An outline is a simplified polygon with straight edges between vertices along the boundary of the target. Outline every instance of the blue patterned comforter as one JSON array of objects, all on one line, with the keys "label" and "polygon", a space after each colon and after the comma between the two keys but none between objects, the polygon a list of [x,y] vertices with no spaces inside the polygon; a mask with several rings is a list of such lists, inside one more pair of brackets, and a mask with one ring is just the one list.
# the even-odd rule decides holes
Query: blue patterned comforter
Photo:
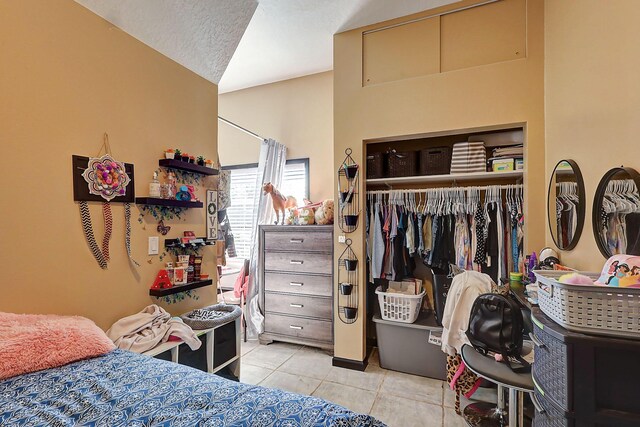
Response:
[{"label": "blue patterned comforter", "polygon": [[237,383],[187,367],[116,349],[107,355],[74,363],[61,367],[23,375],[0,381],[0,426],[69,426],[80,425],[114,427],[121,426],[145,427],[150,426],[246,426],[265,427],[270,426],[293,427],[304,426],[385,427],[382,423],[368,416],[357,414],[320,399],[257,386]]}]

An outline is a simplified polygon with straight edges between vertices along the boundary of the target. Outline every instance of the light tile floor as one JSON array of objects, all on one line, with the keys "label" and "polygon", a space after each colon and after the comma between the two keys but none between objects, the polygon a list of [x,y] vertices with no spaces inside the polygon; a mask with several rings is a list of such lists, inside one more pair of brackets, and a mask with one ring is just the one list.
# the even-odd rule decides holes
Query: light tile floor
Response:
[{"label": "light tile floor", "polygon": [[[459,427],[467,425],[463,419],[454,412],[454,395],[442,381],[387,370],[380,367],[376,348],[370,357],[367,369],[363,372],[333,367],[331,355],[319,349],[283,343],[275,343],[268,345],[261,345],[256,341],[242,342],[241,377],[242,382],[276,388],[303,394],[316,396],[343,406],[355,412],[369,414],[384,422],[390,427]],[[491,389],[480,389],[474,397],[481,400],[495,402],[496,398],[495,391]],[[462,408],[470,401],[462,398]]]}]

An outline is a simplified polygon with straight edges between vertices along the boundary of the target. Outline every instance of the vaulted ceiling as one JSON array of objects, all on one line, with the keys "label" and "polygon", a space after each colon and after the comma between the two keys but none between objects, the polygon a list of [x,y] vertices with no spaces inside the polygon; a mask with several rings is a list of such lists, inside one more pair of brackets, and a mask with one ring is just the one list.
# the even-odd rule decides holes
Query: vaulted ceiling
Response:
[{"label": "vaulted ceiling", "polygon": [[156,50],[218,85],[221,93],[306,75],[333,69],[333,34],[340,32],[452,3],[457,0],[153,0],[75,0],[81,4]]}]

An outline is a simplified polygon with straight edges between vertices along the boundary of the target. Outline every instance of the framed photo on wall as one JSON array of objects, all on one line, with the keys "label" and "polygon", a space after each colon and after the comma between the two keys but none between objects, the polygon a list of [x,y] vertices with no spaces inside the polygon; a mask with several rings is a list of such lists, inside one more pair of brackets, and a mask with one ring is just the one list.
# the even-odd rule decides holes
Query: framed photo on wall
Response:
[{"label": "framed photo on wall", "polygon": [[218,193],[216,190],[212,190],[208,189],[206,192],[206,236],[207,240],[217,240],[218,236],[218,198],[217,200]]}]

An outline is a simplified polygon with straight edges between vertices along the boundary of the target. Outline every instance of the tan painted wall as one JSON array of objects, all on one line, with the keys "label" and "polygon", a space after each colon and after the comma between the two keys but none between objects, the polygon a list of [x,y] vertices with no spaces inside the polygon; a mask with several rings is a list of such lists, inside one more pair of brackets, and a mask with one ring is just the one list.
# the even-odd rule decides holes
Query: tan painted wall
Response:
[{"label": "tan painted wall", "polygon": [[[608,169],[622,165],[640,169],[638,137],[640,130],[638,115],[640,108],[640,84],[638,78],[640,74],[640,31],[637,24],[640,20],[640,2],[627,0],[614,0],[605,4],[597,0],[566,0],[562,1],[547,1],[545,5],[545,97],[547,156],[546,182],[558,161],[565,158],[576,160],[584,176],[587,198],[585,229],[577,246],[573,251],[560,253],[563,263],[580,269],[599,271],[605,261],[596,246],[591,224],[593,197],[600,179]],[[547,230],[547,243],[553,246],[553,241]]]},{"label": "tan painted wall", "polygon": [[[132,207],[132,255],[142,264],[140,268],[131,267],[125,254],[123,205],[113,205],[114,231],[111,243],[112,260],[106,272],[99,268],[85,242],[77,204],[72,199],[71,154],[95,155],[101,145],[103,132],[109,132],[113,152],[118,160],[135,163],[136,195],[148,195],[148,184],[164,148],[179,146],[211,158],[216,156],[217,132],[217,87],[156,52],[71,0],[24,1],[0,1],[0,140],[4,161],[0,173],[0,257],[4,264],[0,298],[0,311],[86,315],[104,329],[119,318],[137,311],[154,301],[147,293],[160,265],[157,256],[150,265],[147,261],[147,236],[156,235],[156,222],[145,218],[146,231],[138,222],[139,208]],[[185,228],[204,234],[204,210],[188,212],[184,222],[170,221],[172,235],[179,236]],[[198,292],[200,299],[167,306],[174,313],[181,313],[192,307],[214,303],[215,287],[208,287]],[[102,219],[100,203],[91,206],[95,233],[99,241],[102,237]],[[214,273],[215,266],[212,249],[206,249],[203,272]]]},{"label": "tan painted wall", "polygon": [[[544,150],[543,71],[543,23],[544,5],[541,0],[528,0],[527,5],[527,45],[526,58],[455,71],[362,87],[362,36],[364,31],[454,8],[473,3],[468,1],[416,15],[339,34],[334,37],[334,170],[343,161],[345,148],[352,147],[354,158],[361,161],[363,153],[363,141],[375,138],[399,136],[513,123],[527,123],[525,136],[527,163],[525,172],[527,229],[527,248],[538,248],[545,244],[544,229],[545,196],[543,171],[545,166]],[[363,312],[356,323],[348,326],[335,319],[335,356],[361,361],[365,355]],[[356,254],[361,261],[365,259],[363,248],[364,228],[361,224],[356,232],[351,234]],[[336,226],[336,255],[342,252],[343,245],[337,242],[340,231]],[[360,187],[361,206],[364,205],[363,185]],[[360,307],[364,307],[364,292],[360,293]],[[364,271],[361,271],[360,283],[364,283]],[[487,36],[493,30],[487,26]]]},{"label": "tan painted wall", "polygon": [[[310,158],[310,199],[316,201],[333,197],[332,183],[333,170],[333,72],[326,72],[270,84],[264,85],[219,95],[219,110],[221,116],[266,138],[272,138],[286,145],[289,159],[302,158]],[[219,154],[222,165],[253,163],[259,161],[260,141],[222,122],[219,126]]]}]

